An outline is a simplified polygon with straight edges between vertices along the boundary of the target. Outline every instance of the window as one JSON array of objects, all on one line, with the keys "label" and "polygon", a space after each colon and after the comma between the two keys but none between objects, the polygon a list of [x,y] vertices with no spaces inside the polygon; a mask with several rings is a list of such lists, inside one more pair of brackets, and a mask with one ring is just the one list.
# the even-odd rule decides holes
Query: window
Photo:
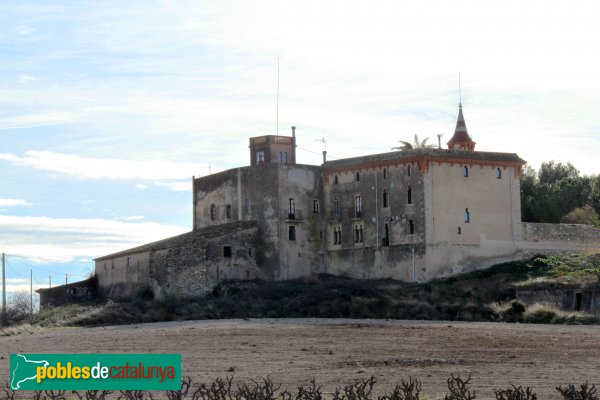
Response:
[{"label": "window", "polygon": [[458,227],[458,233],[457,231],[458,235],[461,235],[461,227]]},{"label": "window", "polygon": [[382,246],[387,247],[389,247],[389,227],[387,223],[384,226],[384,230],[385,232],[382,243]]},{"label": "window", "polygon": [[407,191],[407,203],[409,204],[413,204],[412,193],[412,189],[410,186]]},{"label": "window", "polygon": [[264,163],[264,152],[262,151],[257,151],[256,154],[256,163],[259,165],[263,165]]},{"label": "window", "polygon": [[290,225],[288,228],[288,239],[291,241],[296,241],[296,226],[294,225]]},{"label": "window", "polygon": [[319,213],[320,211],[320,203],[318,199],[313,199],[313,206],[312,204],[313,213]]},{"label": "window", "polygon": [[502,172],[500,168],[497,168],[496,173],[496,177],[497,179],[501,179],[502,177]]},{"label": "window", "polygon": [[333,245],[340,245],[341,243],[342,238],[341,237],[341,227],[334,227],[334,238]]},{"label": "window", "polygon": [[252,257],[253,251],[253,249],[252,248],[248,248],[248,257]]},{"label": "window", "polygon": [[288,156],[287,152],[284,152],[283,155],[284,163],[287,164],[288,160]]},{"label": "window", "polygon": [[469,170],[467,166],[464,166],[463,169],[463,175],[464,177],[468,177],[469,175]]},{"label": "window", "polygon": [[470,214],[468,208],[466,208],[464,214],[464,221],[465,223],[469,223],[470,221]]},{"label": "window", "polygon": [[287,164],[287,152],[279,152],[279,162],[285,164]]},{"label": "window", "polygon": [[247,199],[245,199],[246,212],[247,214],[251,214],[251,203],[250,199],[245,198]]},{"label": "window", "polygon": [[414,222],[413,220],[409,220],[408,229],[408,233],[409,235],[413,235],[415,233],[415,229]]},{"label": "window", "polygon": [[362,201],[361,196],[355,196],[355,214],[357,218],[360,217],[362,217]]},{"label": "window", "polygon": [[361,225],[355,225],[354,228],[355,239],[355,243],[362,243],[363,241],[363,226]]},{"label": "window", "polygon": [[384,189],[383,194],[383,208],[388,208],[388,194],[387,190]]},{"label": "window", "polygon": [[355,181],[358,182],[360,181],[360,173],[358,172],[356,172],[355,177]]},{"label": "window", "polygon": [[334,184],[337,185],[338,183],[338,175],[335,175],[334,178]]},{"label": "window", "polygon": [[383,178],[384,180],[387,179],[387,169],[384,168],[383,171]]},{"label": "window", "polygon": [[227,219],[231,219],[232,217],[232,207],[231,205],[227,205],[226,210],[226,217]]},{"label": "window", "polygon": [[215,204],[211,204],[210,209],[210,216],[211,220],[215,220],[216,218],[216,208]]},{"label": "window", "polygon": [[407,167],[407,176],[412,176],[412,167],[413,166],[409,165]]},{"label": "window", "polygon": [[131,267],[132,265],[131,258],[129,257],[127,257],[127,267]]},{"label": "window", "polygon": [[223,257],[226,258],[231,258],[232,256],[232,250],[231,246],[224,246],[223,249]]},{"label": "window", "polygon": [[288,207],[288,218],[290,219],[294,219],[295,217],[295,201],[293,198],[289,198]]},{"label": "window", "polygon": [[334,214],[339,214],[339,200],[336,196],[334,199],[333,206],[333,210]]}]

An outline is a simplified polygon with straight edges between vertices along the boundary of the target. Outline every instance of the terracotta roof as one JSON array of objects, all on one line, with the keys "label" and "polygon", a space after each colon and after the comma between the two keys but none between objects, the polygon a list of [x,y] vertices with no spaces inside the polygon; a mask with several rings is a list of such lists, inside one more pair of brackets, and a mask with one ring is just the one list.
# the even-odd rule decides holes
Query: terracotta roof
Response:
[{"label": "terracotta roof", "polygon": [[498,161],[519,163],[524,164],[524,160],[514,153],[508,153],[444,149],[434,148],[420,148],[410,150],[398,151],[369,155],[351,158],[329,161],[325,164],[325,168],[331,168],[342,167],[352,165],[368,164],[374,162],[398,160],[404,159],[408,160],[420,158],[447,158],[466,159],[488,161]]},{"label": "terracotta roof", "polygon": [[257,226],[257,221],[253,220],[251,221],[240,221],[224,224],[207,227],[199,229],[183,234],[147,244],[96,258],[94,261],[102,261],[108,259],[144,252],[165,249],[197,239],[203,238],[207,239],[226,235],[232,233],[255,227]]},{"label": "terracotta roof", "polygon": [[449,140],[447,144],[449,145],[456,142],[473,142],[467,130],[462,110],[462,104],[459,107],[459,112],[456,125],[455,131],[453,137]]}]

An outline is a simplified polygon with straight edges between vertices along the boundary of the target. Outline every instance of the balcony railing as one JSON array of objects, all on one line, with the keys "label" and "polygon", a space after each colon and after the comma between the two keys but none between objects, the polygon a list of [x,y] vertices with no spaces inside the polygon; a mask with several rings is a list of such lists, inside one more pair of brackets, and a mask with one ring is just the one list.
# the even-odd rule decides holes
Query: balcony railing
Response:
[{"label": "balcony railing", "polygon": [[334,221],[341,221],[342,219],[341,213],[339,211],[331,210],[329,213],[329,220]]},{"label": "balcony railing", "polygon": [[291,213],[289,209],[287,209],[283,212],[285,212],[285,215],[287,215],[287,220],[301,220],[302,218],[302,211],[300,210],[295,210],[292,212]]}]

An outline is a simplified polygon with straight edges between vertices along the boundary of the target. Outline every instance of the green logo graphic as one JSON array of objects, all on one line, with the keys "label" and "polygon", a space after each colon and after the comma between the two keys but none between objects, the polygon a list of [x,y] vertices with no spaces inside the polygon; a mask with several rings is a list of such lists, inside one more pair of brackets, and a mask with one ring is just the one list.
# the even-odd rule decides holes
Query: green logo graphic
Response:
[{"label": "green logo graphic", "polygon": [[15,390],[177,390],[181,387],[181,354],[10,354],[10,387]]}]

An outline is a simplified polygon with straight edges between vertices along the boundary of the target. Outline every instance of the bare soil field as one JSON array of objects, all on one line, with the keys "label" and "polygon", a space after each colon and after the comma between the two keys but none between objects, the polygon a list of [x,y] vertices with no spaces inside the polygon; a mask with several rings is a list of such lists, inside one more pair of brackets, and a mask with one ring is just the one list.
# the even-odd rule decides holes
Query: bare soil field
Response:
[{"label": "bare soil field", "polygon": [[195,383],[208,382],[218,377],[233,375],[236,381],[255,379],[268,376],[290,390],[315,378],[327,392],[358,379],[374,376],[378,379],[377,391],[392,388],[403,377],[414,376],[422,381],[424,395],[433,396],[445,393],[446,380],[452,373],[464,376],[472,373],[472,383],[478,394],[476,398],[494,398],[493,389],[506,387],[512,384],[532,387],[541,399],[561,399],[555,387],[560,384],[581,384],[586,379],[600,387],[600,326],[581,326],[369,320],[290,319],[282,320],[253,320],[194,321],[91,328],[51,329],[41,333],[0,337],[0,384],[8,377],[8,354],[17,352],[34,353],[60,353],[65,352],[88,353],[182,353],[183,376],[191,376]]}]

